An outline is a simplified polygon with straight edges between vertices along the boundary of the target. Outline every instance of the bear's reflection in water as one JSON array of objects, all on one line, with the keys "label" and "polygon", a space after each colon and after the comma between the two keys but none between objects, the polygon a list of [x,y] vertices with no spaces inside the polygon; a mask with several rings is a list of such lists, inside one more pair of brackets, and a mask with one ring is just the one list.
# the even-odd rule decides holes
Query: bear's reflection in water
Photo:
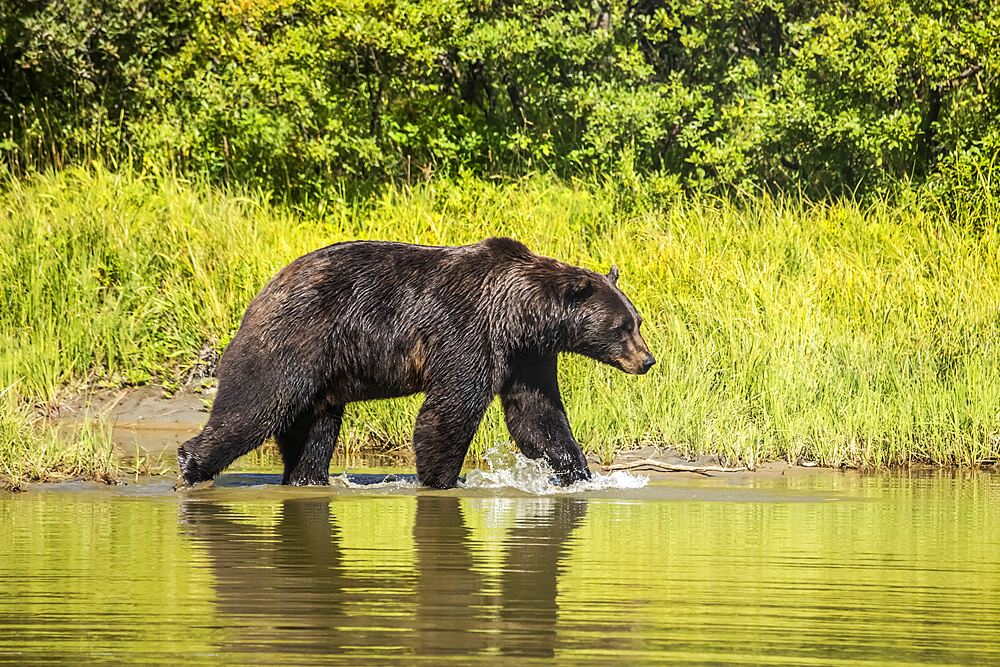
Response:
[{"label": "bear's reflection in water", "polygon": [[[222,651],[267,654],[280,661],[280,654],[328,656],[483,655],[553,656],[557,647],[557,582],[571,535],[586,513],[586,501],[572,498],[470,499],[422,494],[409,500],[416,503],[412,528],[413,557],[383,567],[378,549],[344,548],[341,530],[366,531],[365,524],[339,528],[329,498],[291,499],[279,503],[270,521],[256,523],[230,505],[212,502],[181,503],[181,520],[190,539],[207,554],[221,626]],[[489,512],[492,504],[514,509],[514,517],[501,540],[500,559],[485,557],[484,544],[475,540],[464,513],[472,502]],[[410,535],[398,535],[399,543],[408,542]],[[377,511],[379,503],[368,503],[369,511]]]}]

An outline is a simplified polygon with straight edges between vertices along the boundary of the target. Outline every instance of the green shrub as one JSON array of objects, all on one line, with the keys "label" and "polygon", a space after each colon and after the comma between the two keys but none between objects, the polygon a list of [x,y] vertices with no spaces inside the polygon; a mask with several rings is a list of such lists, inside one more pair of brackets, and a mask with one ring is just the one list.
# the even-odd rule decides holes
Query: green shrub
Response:
[{"label": "green shrub", "polygon": [[41,0],[0,9],[0,110],[12,118],[2,141],[6,162],[73,160],[89,153],[196,171],[214,179],[255,183],[276,191],[321,191],[338,177],[412,180],[437,171],[509,175],[551,169],[565,176],[609,170],[627,153],[636,171],[675,177],[683,187],[719,191],[775,186],[814,194],[891,191],[901,182],[931,180],[941,194],[969,188],[969,174],[992,168],[1000,142],[997,136],[1000,11],[988,0],[951,4],[933,1],[680,0],[636,3],[538,0],[516,3],[408,0],[357,3],[340,0],[186,0],[180,3]]}]

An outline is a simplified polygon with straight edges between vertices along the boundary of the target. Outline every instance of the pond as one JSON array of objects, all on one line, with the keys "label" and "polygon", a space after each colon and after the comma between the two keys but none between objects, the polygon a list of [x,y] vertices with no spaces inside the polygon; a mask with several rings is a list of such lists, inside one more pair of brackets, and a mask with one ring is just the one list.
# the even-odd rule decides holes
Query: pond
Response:
[{"label": "pond", "polygon": [[601,661],[754,664],[1000,664],[1000,477],[986,472],[866,475],[828,471],[786,476],[662,477],[650,483],[623,475],[595,488],[537,494],[470,476],[469,487],[442,493],[372,473],[325,489],[278,488],[275,475],[228,473],[214,486],[179,493],[162,477],[116,487],[67,482],[0,496],[0,662],[314,663],[519,662],[534,658],[567,664]]}]

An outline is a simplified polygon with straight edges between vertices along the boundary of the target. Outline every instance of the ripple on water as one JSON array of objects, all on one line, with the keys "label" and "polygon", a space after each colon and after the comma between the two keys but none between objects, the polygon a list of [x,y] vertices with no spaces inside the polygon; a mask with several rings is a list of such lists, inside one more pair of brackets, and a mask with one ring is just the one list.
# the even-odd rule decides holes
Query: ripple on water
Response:
[{"label": "ripple on water", "polygon": [[443,492],[419,488],[414,475],[356,474],[332,478],[359,488],[287,488],[276,474],[226,473],[217,485],[174,493],[168,480],[96,489],[74,482],[45,491],[0,495],[0,662],[283,664],[497,664],[682,663],[693,664],[1000,664],[1000,477],[980,474],[957,477],[823,473],[815,476],[733,481],[723,478],[657,480],[636,491],[622,488],[647,480],[611,475],[565,489],[552,485],[549,469],[498,450],[482,472],[471,473],[460,489]]}]

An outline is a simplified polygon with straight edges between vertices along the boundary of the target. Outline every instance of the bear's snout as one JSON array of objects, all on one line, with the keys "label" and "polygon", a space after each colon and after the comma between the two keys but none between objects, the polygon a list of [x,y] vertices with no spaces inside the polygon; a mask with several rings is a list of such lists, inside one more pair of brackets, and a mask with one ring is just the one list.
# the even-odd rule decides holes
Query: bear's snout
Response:
[{"label": "bear's snout", "polygon": [[639,349],[624,357],[617,357],[612,359],[611,364],[623,371],[629,374],[641,375],[647,373],[652,366],[656,363],[655,357],[646,349]]},{"label": "bear's snout", "polygon": [[640,362],[639,367],[638,374],[645,374],[656,363],[656,359],[651,354],[648,355]]},{"label": "bear's snout", "polygon": [[628,373],[639,375],[646,374],[656,362],[655,358],[652,354],[640,352],[624,362],[621,369]]},{"label": "bear's snout", "polygon": [[635,331],[631,339],[626,344],[626,354],[619,358],[617,363],[618,367],[626,373],[640,375],[646,374],[656,362],[656,360],[643,338]]}]

